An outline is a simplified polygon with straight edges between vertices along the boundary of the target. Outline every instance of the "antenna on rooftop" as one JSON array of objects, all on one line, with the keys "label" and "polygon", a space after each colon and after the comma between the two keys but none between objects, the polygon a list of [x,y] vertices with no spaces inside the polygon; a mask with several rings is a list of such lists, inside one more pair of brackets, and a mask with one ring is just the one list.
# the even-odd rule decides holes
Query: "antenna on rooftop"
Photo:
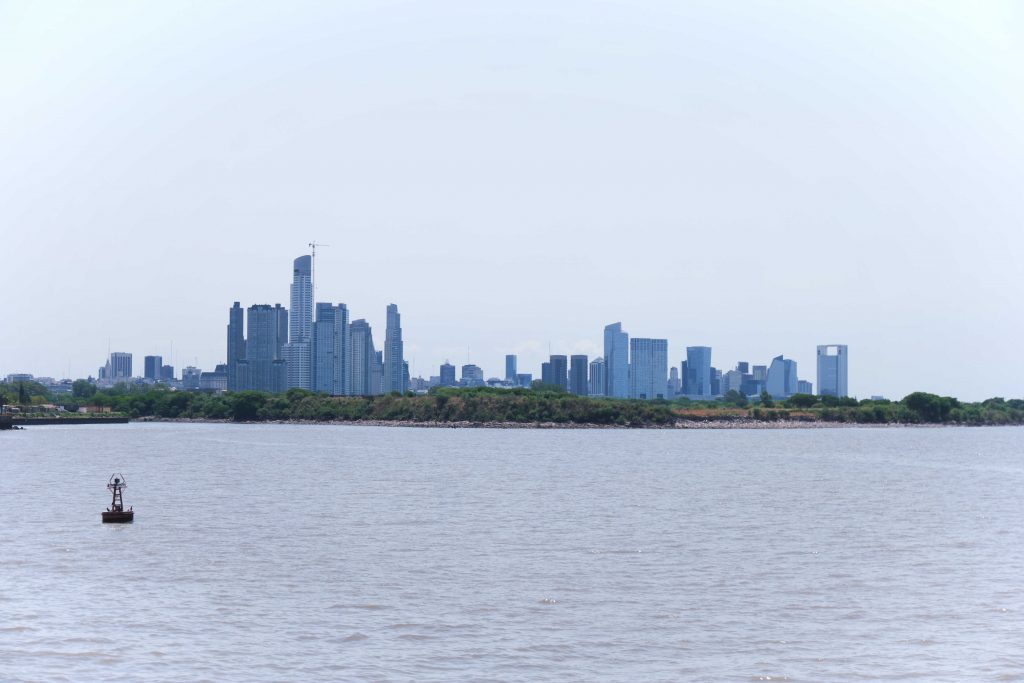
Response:
[{"label": "antenna on rooftop", "polygon": [[318,241],[314,240],[307,244],[311,249],[311,286],[313,303],[315,304],[316,299],[315,292],[315,265],[316,247],[326,247],[331,245],[316,242]]}]

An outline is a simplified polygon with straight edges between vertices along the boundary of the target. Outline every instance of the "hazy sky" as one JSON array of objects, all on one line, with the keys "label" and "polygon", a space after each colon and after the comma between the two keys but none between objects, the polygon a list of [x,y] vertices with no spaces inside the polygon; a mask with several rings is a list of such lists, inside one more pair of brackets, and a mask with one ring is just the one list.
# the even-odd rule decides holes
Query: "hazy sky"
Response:
[{"label": "hazy sky", "polygon": [[620,320],[631,336],[668,337],[671,363],[679,364],[687,345],[710,345],[719,369],[784,354],[798,361],[800,377],[815,382],[815,344],[849,344],[851,393],[897,397],[918,389],[970,398],[1024,395],[1024,320],[1024,5],[1017,2],[414,2],[280,3],[0,2],[0,271],[3,277],[0,371],[64,377],[95,374],[109,349],[133,352],[138,374],[147,353],[206,368],[224,360],[227,313],[232,302],[287,304],[292,260],[317,239],[317,299],[348,303],[353,318],[367,317],[381,346],[387,303],[399,304],[412,373],[428,376],[445,360],[480,363],[487,376],[502,375],[505,352],[520,353],[520,371],[537,373],[548,352],[601,354],[603,325]]}]

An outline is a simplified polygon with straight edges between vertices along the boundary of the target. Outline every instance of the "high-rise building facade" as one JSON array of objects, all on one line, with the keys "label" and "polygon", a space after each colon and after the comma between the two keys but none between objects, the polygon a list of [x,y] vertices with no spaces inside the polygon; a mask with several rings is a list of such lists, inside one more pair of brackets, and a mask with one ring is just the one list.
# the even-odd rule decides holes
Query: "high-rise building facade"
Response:
[{"label": "high-rise building facade", "polygon": [[404,367],[402,331],[400,315],[396,304],[388,304],[387,309],[387,316],[385,346],[384,351],[384,393],[398,392],[404,394],[407,388],[404,378]]},{"label": "high-rise building facade", "polygon": [[144,378],[148,380],[157,381],[161,380],[162,365],[163,365],[161,356],[144,356]]},{"label": "high-rise building facade", "polygon": [[245,388],[244,384],[239,380],[239,368],[238,364],[246,359],[246,348],[244,322],[244,310],[237,300],[229,310],[229,321],[227,329],[227,352],[226,356],[227,374],[227,387],[229,391],[238,391]]},{"label": "high-rise building facade", "polygon": [[200,388],[200,382],[202,373],[201,369],[194,366],[186,366],[182,372],[182,388],[189,390],[196,390]]},{"label": "high-rise building facade", "polygon": [[629,338],[627,333],[623,331],[621,323],[617,322],[606,326],[604,330],[604,348],[605,376],[606,380],[604,394],[611,397],[624,398],[628,397],[630,392],[629,366]]},{"label": "high-rise building facade", "polygon": [[374,395],[380,395],[384,393],[384,366],[383,351],[375,351],[373,364],[371,368],[371,390]]},{"label": "high-rise building facade", "polygon": [[680,378],[679,369],[673,366],[669,370],[669,378],[667,387],[666,398],[672,399],[681,393],[682,386]]},{"label": "high-rise building facade", "polygon": [[133,357],[131,353],[125,352],[112,352],[109,359],[110,367],[109,377],[114,380],[123,379],[131,379],[133,376]]},{"label": "high-rise building facade", "polygon": [[742,392],[742,388],[744,379],[744,373],[736,369],[724,373],[722,381],[722,391],[724,395],[730,391]]},{"label": "high-rise building facade", "polygon": [[797,363],[780,355],[773,359],[768,369],[765,385],[765,389],[772,398],[779,399],[784,399],[798,392]]},{"label": "high-rise building facade", "polygon": [[462,366],[461,371],[461,385],[467,387],[476,387],[484,385],[484,374],[481,368],[474,364],[467,364]]},{"label": "high-rise building facade", "polygon": [[630,353],[631,361],[629,367],[630,389],[629,398],[650,400],[658,398],[664,398],[668,379],[668,344],[666,339],[631,338],[630,343]]},{"label": "high-rise building facade", "polygon": [[439,385],[443,387],[453,387],[457,385],[456,374],[456,367],[446,361],[445,363],[440,366],[439,377]]},{"label": "high-rise building facade", "polygon": [[313,387],[315,391],[332,395],[347,395],[351,393],[350,365],[351,361],[349,313],[346,304],[333,305],[321,302],[316,304],[316,320],[313,325],[312,347],[313,361]]},{"label": "high-rise building facade", "polygon": [[682,378],[682,390],[684,395],[706,398],[712,396],[711,377],[711,348],[702,346],[692,346],[686,348],[687,360],[685,366],[685,371]]},{"label": "high-rise building facade", "polygon": [[549,358],[550,383],[559,387],[564,390],[568,391],[568,358],[564,355],[551,355]]},{"label": "high-rise building facade", "polygon": [[589,395],[588,374],[588,356],[579,354],[570,356],[570,364],[568,389],[570,393],[585,396]]},{"label": "high-rise building facade", "polygon": [[376,361],[376,353],[372,336],[372,329],[365,319],[359,319],[350,323],[351,364],[350,362],[351,376],[350,384],[352,395],[364,396],[379,393],[375,390],[373,368]]},{"label": "high-rise building facade", "polygon": [[289,388],[295,387],[312,390],[312,344],[311,340],[313,313],[312,290],[312,272],[311,257],[306,254],[295,259],[293,265],[293,279],[290,289],[291,312],[288,343],[284,355],[287,362],[287,380]]},{"label": "high-rise building facade", "polygon": [[515,382],[517,373],[517,356],[513,354],[509,354],[505,356],[505,380],[511,382]]},{"label": "high-rise building facade", "polygon": [[848,397],[848,347],[844,345],[818,345],[817,350],[817,375],[818,393],[823,396],[827,395],[841,397]]},{"label": "high-rise building facade", "polygon": [[279,304],[272,306],[264,304],[251,306],[247,310],[247,326],[245,360],[236,362],[237,380],[241,384],[239,388],[278,393],[287,389],[287,375],[286,364],[283,355],[288,333],[288,311]]},{"label": "high-rise building facade", "polygon": [[124,383],[129,381],[133,378],[132,359],[132,354],[127,352],[111,352],[105,365],[99,369],[99,379],[102,386],[113,386],[119,383]]},{"label": "high-rise building facade", "polygon": [[601,396],[605,395],[605,387],[606,383],[605,372],[605,363],[603,357],[598,357],[589,364],[589,394],[592,396]]},{"label": "high-rise building facade", "polygon": [[810,395],[813,394],[813,385],[811,382],[803,380],[798,380],[797,385],[797,393],[806,394]]}]

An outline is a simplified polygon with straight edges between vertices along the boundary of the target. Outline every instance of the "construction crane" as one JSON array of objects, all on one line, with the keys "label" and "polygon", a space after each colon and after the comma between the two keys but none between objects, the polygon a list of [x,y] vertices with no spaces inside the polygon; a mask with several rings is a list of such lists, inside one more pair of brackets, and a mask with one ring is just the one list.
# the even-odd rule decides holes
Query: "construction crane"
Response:
[{"label": "construction crane", "polygon": [[315,265],[316,247],[328,247],[328,244],[319,243],[314,240],[309,243],[308,244],[312,251],[311,265],[312,299],[314,303],[316,301],[315,290]]}]

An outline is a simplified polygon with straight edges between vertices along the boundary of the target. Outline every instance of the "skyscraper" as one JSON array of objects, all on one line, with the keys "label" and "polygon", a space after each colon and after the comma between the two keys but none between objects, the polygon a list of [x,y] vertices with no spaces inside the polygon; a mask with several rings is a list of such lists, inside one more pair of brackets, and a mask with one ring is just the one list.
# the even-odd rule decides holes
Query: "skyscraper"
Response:
[{"label": "skyscraper", "polygon": [[578,395],[585,396],[589,394],[588,377],[588,355],[572,355],[570,359],[569,382],[569,392]]},{"label": "skyscraper", "polygon": [[798,392],[797,364],[794,360],[786,359],[781,355],[773,359],[768,369],[765,389],[773,398],[784,399]]},{"label": "skyscraper", "polygon": [[289,337],[285,355],[287,362],[287,379],[289,388],[295,387],[307,389],[312,389],[312,360],[311,355],[312,315],[313,306],[312,299],[312,284],[311,257],[306,254],[295,259],[293,265],[293,279],[290,289],[291,314],[289,330]]},{"label": "skyscraper", "polygon": [[372,329],[365,319],[359,319],[350,323],[351,364],[351,394],[361,396],[377,393],[373,384],[373,369],[376,355],[372,335]]},{"label": "skyscraper", "polygon": [[467,364],[462,366],[461,371],[461,385],[467,387],[476,387],[484,385],[484,375],[482,369],[478,366],[474,364]]},{"label": "skyscraper", "polygon": [[288,311],[279,304],[272,306],[264,304],[249,307],[247,311],[247,327],[245,360],[237,363],[239,370],[239,379],[243,373],[247,377],[243,388],[277,393],[287,389],[287,370],[283,355],[288,329]]},{"label": "skyscraper", "polygon": [[631,361],[629,367],[630,388],[629,397],[636,399],[647,399],[664,398],[668,379],[667,340],[663,339],[633,338],[630,342],[630,351]]},{"label": "skyscraper", "polygon": [[316,304],[316,320],[313,326],[312,346],[313,364],[313,387],[315,391],[335,395],[347,395],[351,392],[350,369],[351,362],[349,314],[345,304],[334,305],[321,302]]},{"label": "skyscraper", "polygon": [[237,300],[229,311],[229,321],[227,329],[227,350],[226,359],[228,380],[227,387],[229,391],[238,391],[245,388],[244,384],[239,381],[239,368],[238,363],[246,359],[246,348],[244,324],[244,311]]},{"label": "skyscraper", "polygon": [[568,358],[564,355],[551,355],[549,358],[550,383],[560,387],[562,390],[568,390]]},{"label": "skyscraper", "polygon": [[445,387],[451,387],[456,386],[456,370],[455,366],[446,361],[445,363],[440,366],[439,381],[440,386]]},{"label": "skyscraper", "polygon": [[682,387],[678,369],[674,366],[669,369],[669,377],[667,389],[666,398],[672,399],[681,393]]},{"label": "skyscraper", "polygon": [[162,360],[162,356],[144,356],[144,378],[150,380],[157,381],[161,380]]},{"label": "skyscraper", "polygon": [[704,397],[712,396],[711,385],[711,347],[695,346],[686,348],[687,358],[684,375],[682,379],[684,395]]},{"label": "skyscraper", "polygon": [[384,368],[383,351],[377,350],[374,355],[371,370],[371,377],[370,381],[371,387],[371,392],[375,395],[380,395],[384,393]]},{"label": "skyscraper", "polygon": [[100,378],[106,386],[113,386],[119,383],[127,382],[132,379],[133,375],[132,364],[132,354],[127,352],[111,352],[104,367],[100,369]]},{"label": "skyscraper", "polygon": [[828,395],[842,397],[848,397],[848,347],[844,345],[818,345],[817,350],[817,375],[818,393],[823,396]]},{"label": "skyscraper", "polygon": [[384,351],[384,393],[398,392],[404,394],[407,388],[404,379],[403,362],[403,345],[400,315],[396,304],[388,304],[387,309],[387,316],[386,335]]},{"label": "skyscraper", "polygon": [[606,381],[604,395],[625,399],[629,394],[630,383],[629,376],[629,338],[627,333],[622,330],[622,326],[619,322],[605,326],[604,332],[604,350],[605,372]]},{"label": "skyscraper", "polygon": [[509,354],[505,356],[505,380],[511,382],[515,382],[517,373],[517,356],[513,354]]},{"label": "skyscraper", "polygon": [[606,382],[605,373],[605,362],[602,357],[598,357],[589,364],[589,392],[591,396],[601,396],[605,395],[605,386]]},{"label": "skyscraper", "polygon": [[551,370],[551,362],[546,361],[541,364],[541,383],[545,385],[550,385],[555,384]]}]

